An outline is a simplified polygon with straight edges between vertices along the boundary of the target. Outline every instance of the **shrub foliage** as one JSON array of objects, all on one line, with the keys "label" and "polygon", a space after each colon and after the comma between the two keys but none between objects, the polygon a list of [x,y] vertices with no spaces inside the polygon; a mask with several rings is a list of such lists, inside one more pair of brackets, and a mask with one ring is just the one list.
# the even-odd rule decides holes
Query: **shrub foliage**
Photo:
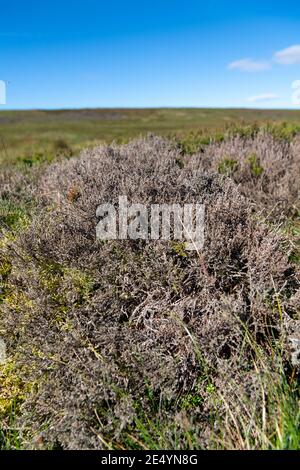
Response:
[{"label": "shrub foliage", "polygon": [[[275,397],[267,388],[271,378],[281,384],[282,372],[290,374],[289,355],[289,337],[298,332],[300,299],[298,266],[290,259],[296,244],[283,233],[282,220],[296,218],[299,205],[299,140],[283,142],[264,132],[251,137],[236,136],[207,146],[199,155],[186,155],[172,142],[153,136],[120,146],[104,146],[82,152],[82,156],[40,167],[28,183],[25,176],[15,175],[1,197],[22,206],[24,199],[36,202],[30,221],[13,230],[5,225],[0,239],[1,309],[1,333],[7,344],[9,365],[4,366],[15,374],[10,398],[4,394],[3,426],[9,426],[7,407],[15,407],[15,425],[24,446],[30,448],[186,448],[219,446],[225,438],[227,447],[252,448],[277,446],[271,436],[277,424],[268,411]],[[205,247],[200,251],[186,251],[184,244],[172,241],[118,240],[100,242],[95,239],[96,209],[101,202],[117,204],[119,195],[127,195],[129,202],[154,203],[205,203]],[[227,428],[235,415],[251,412],[254,424],[247,432],[238,418]],[[22,180],[25,194],[19,203],[16,182]],[[261,414],[261,389],[269,423]],[[258,433],[268,425],[271,433]]]}]

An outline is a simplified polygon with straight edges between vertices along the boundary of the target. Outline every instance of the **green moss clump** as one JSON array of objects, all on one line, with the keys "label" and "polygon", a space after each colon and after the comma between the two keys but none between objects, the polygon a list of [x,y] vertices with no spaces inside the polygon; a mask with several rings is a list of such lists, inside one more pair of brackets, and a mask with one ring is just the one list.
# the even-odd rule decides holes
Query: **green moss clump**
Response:
[{"label": "green moss clump", "polygon": [[24,205],[17,205],[7,199],[2,198],[0,201],[0,228],[8,228],[13,230],[17,229],[21,226],[27,226],[28,222],[28,214],[26,209]]},{"label": "green moss clump", "polygon": [[22,402],[27,394],[32,390],[33,384],[29,382],[25,382],[20,378],[19,370],[16,366],[15,361],[8,361],[7,363],[0,365],[0,380],[1,384],[0,391],[0,417],[4,418],[10,414],[13,408],[16,412],[16,407],[18,407]]},{"label": "green moss clump", "polygon": [[86,301],[93,291],[95,283],[93,278],[86,273],[74,268],[68,268],[58,263],[52,262],[47,262],[42,264],[40,271],[40,281],[42,288],[46,290],[60,315],[68,312],[71,307],[81,305]]},{"label": "green moss clump", "polygon": [[186,243],[179,242],[176,242],[172,243],[172,251],[177,255],[180,257],[185,258],[188,256],[186,249]]},{"label": "green moss clump", "polygon": [[12,266],[10,260],[0,254],[0,303],[2,302],[5,297],[6,284],[10,273],[12,268]]}]

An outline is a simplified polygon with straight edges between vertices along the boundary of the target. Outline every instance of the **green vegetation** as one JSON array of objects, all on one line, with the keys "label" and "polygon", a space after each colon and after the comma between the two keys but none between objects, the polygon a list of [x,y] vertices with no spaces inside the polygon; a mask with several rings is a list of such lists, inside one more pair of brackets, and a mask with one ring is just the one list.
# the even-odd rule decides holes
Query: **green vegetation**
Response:
[{"label": "green vegetation", "polygon": [[[165,449],[300,449],[300,409],[299,366],[291,361],[290,336],[299,333],[300,292],[299,287],[300,246],[299,177],[300,111],[211,110],[207,109],[81,110],[0,112],[0,336],[9,344],[7,361],[0,366],[0,449],[42,448]],[[104,201],[115,200],[125,187],[141,201],[159,203],[162,189],[164,202],[187,201],[189,195],[206,204],[206,244],[201,252],[190,252],[181,240],[147,242],[137,240],[97,242],[94,237],[95,213],[99,193]],[[83,147],[115,141],[130,144],[87,152],[88,159],[76,156]],[[131,138],[148,132],[168,136],[169,140],[154,136],[132,142]]]},{"label": "green vegetation", "polygon": [[260,177],[264,171],[262,166],[261,166],[258,158],[256,154],[252,154],[249,158],[250,170],[253,177]]},{"label": "green vegetation", "polygon": [[238,163],[236,160],[228,158],[225,158],[219,163],[218,168],[218,172],[221,174],[229,176],[233,174],[237,167]]},{"label": "green vegetation", "polygon": [[62,156],[68,157],[79,152],[82,148],[115,141],[119,143],[127,142],[133,138],[150,132],[160,135],[175,137],[184,153],[192,154],[211,142],[211,140],[222,141],[226,133],[231,132],[247,136],[251,135],[263,125],[270,128],[271,132],[282,138],[291,138],[299,130],[300,116],[300,111],[235,109],[97,109],[38,111],[0,111],[0,164],[13,162],[23,165],[31,166],[41,162],[50,162],[55,158]]},{"label": "green vegetation", "polygon": [[11,201],[7,199],[0,199],[0,217],[1,225],[10,229],[17,229],[17,227],[21,225],[24,226],[28,217],[29,212],[29,208],[26,204],[18,205]]}]

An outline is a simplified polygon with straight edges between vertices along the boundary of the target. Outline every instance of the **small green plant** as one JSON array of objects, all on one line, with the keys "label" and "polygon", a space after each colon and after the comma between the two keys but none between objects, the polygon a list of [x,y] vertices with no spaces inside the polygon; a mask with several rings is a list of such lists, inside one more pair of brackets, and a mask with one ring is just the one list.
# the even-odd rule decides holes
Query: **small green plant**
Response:
[{"label": "small green plant", "polygon": [[188,255],[186,249],[186,243],[178,242],[173,242],[172,245],[172,251],[177,255],[182,258],[186,258]]},{"label": "small green plant", "polygon": [[250,166],[250,170],[253,177],[260,177],[262,174],[264,170],[260,163],[260,162],[256,154],[254,153],[252,154],[251,154],[248,160]]},{"label": "small green plant", "polygon": [[[80,305],[85,301],[86,301],[93,291],[95,283],[91,276],[77,269],[64,267],[62,264],[54,262],[47,262],[42,263],[40,270],[40,282],[42,286],[49,294],[51,299],[58,308],[58,313],[61,314],[68,312],[71,306]],[[71,292],[73,293],[72,300],[68,300],[68,296]],[[58,318],[61,319],[59,314]]]},{"label": "small green plant", "polygon": [[199,392],[196,387],[194,391],[192,393],[188,393],[188,394],[181,398],[179,405],[180,409],[191,409],[200,406],[203,402],[203,398]]},{"label": "small green plant", "polygon": [[44,155],[45,154],[38,152],[31,155],[29,155],[18,157],[17,162],[20,166],[24,165],[25,166],[32,167],[41,163],[44,159]]},{"label": "small green plant", "polygon": [[280,123],[269,123],[263,127],[263,128],[275,138],[279,140],[281,140],[289,142],[300,132],[300,128],[299,124],[298,124],[291,122],[284,121]]},{"label": "small green plant", "polygon": [[4,228],[15,229],[21,224],[27,220],[27,210],[24,205],[17,205],[9,200],[1,198],[0,201],[0,230]]},{"label": "small green plant", "polygon": [[218,171],[220,174],[229,176],[233,174],[236,170],[238,165],[238,162],[235,160],[230,158],[224,158],[224,159],[220,161],[218,167]]},{"label": "small green plant", "polygon": [[228,129],[227,134],[228,137],[237,136],[244,138],[253,138],[257,135],[260,130],[261,126],[257,125],[259,124],[255,122],[253,124],[249,124],[241,123],[242,124],[234,123],[230,125],[229,125]]},{"label": "small green plant", "polygon": [[2,424],[0,427],[0,450],[22,450],[22,440],[19,429],[16,424],[17,406],[13,400],[10,407],[10,411],[7,414],[6,421],[2,420]]},{"label": "small green plant", "polygon": [[220,143],[224,141],[225,137],[222,132],[216,132],[216,130],[206,131],[200,129],[183,133],[183,134],[175,137],[178,146],[184,155],[191,155],[200,152],[204,151],[205,147],[212,143]]},{"label": "small green plant", "polygon": [[11,271],[12,266],[10,260],[6,257],[4,257],[0,252],[0,303],[4,301],[5,296],[5,292],[6,288],[7,280]]}]

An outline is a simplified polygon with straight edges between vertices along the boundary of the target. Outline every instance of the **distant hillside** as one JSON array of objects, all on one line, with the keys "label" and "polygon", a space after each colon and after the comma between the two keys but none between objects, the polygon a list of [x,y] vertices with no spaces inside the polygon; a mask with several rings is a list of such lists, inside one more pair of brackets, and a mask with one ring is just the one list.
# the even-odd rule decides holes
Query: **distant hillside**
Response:
[{"label": "distant hillside", "polygon": [[13,111],[0,111],[0,162],[4,163],[20,161],[31,162],[42,160],[50,160],[63,150],[66,155],[78,152],[81,148],[115,140],[119,143],[126,142],[134,137],[152,132],[156,134],[169,136],[184,137],[192,132],[205,136],[225,131],[234,126],[242,126],[257,123],[261,124],[269,122],[285,122],[291,124],[300,124],[300,110],[264,110],[242,109],[206,109],[202,108],[178,109],[93,109]]}]

